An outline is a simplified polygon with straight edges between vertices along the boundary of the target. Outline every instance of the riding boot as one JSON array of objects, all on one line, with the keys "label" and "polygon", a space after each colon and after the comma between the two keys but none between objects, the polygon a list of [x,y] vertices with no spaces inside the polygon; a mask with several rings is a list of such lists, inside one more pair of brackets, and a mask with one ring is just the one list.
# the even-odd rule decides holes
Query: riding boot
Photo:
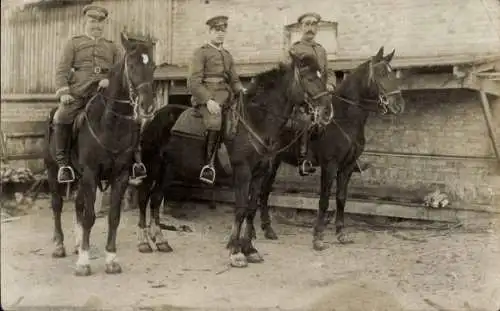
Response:
[{"label": "riding boot", "polygon": [[141,180],[147,176],[147,170],[145,166],[142,161],[141,148],[140,142],[141,132],[140,134],[141,129],[141,125],[137,123],[137,132],[138,138],[134,151],[134,162],[132,166],[130,180],[129,182],[132,184],[136,184],[140,183]]},{"label": "riding boot", "polygon": [[69,183],[75,181],[75,175],[74,171],[69,162],[68,147],[70,141],[70,137],[72,128],[72,124],[54,124],[55,151],[55,155],[56,161],[59,167],[57,178],[59,183]]},{"label": "riding boot", "polygon": [[309,140],[309,133],[310,132],[306,131],[301,135],[299,142],[300,142],[299,157],[299,175],[304,176],[306,176],[315,172],[316,171],[312,164],[312,162],[308,159],[307,159],[309,148],[308,144]]},{"label": "riding boot", "polygon": [[216,175],[214,164],[217,151],[219,143],[219,131],[209,130],[207,134],[206,150],[205,157],[205,161],[206,165],[202,168],[199,177],[202,182],[209,184],[214,184]]}]

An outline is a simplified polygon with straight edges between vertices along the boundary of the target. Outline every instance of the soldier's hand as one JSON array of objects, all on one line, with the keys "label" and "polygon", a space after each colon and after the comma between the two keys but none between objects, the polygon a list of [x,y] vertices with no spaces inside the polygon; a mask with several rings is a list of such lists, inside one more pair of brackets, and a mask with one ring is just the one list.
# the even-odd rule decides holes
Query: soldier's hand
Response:
[{"label": "soldier's hand", "polygon": [[74,97],[68,94],[67,94],[60,96],[60,102],[64,104],[67,104],[74,101]]},{"label": "soldier's hand", "polygon": [[335,90],[335,86],[331,84],[327,84],[326,87],[327,91],[329,92],[333,92]]},{"label": "soldier's hand", "polygon": [[98,85],[98,89],[103,89],[104,87],[104,89],[108,87],[109,85],[109,80],[107,79],[103,79],[101,80],[100,80]]},{"label": "soldier's hand", "polygon": [[207,108],[210,113],[213,114],[219,114],[221,109],[220,106],[221,105],[213,100],[208,100],[207,104]]}]

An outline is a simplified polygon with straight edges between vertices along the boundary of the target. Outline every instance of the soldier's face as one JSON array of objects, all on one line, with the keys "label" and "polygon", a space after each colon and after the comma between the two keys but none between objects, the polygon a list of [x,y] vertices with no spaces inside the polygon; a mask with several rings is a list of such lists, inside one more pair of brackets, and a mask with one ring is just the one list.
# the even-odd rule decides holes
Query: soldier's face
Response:
[{"label": "soldier's face", "polygon": [[101,37],[103,33],[104,24],[105,22],[91,17],[87,17],[85,25],[86,32],[90,35],[94,37]]},{"label": "soldier's face", "polygon": [[223,25],[219,25],[212,27],[209,32],[211,41],[218,44],[222,44],[224,41],[227,31],[227,26]]},{"label": "soldier's face", "polygon": [[302,21],[302,32],[305,39],[313,39],[317,33],[318,29],[318,22],[316,18],[312,17],[305,17]]}]

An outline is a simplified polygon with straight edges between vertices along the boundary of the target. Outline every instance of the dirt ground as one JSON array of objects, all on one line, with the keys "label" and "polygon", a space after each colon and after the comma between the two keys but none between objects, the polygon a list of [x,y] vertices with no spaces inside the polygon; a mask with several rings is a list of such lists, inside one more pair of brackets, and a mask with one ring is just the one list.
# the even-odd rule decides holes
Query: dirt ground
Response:
[{"label": "dirt ground", "polygon": [[68,258],[52,259],[52,219],[47,200],[41,200],[27,214],[1,224],[1,294],[3,309],[14,310],[22,307],[73,306],[110,310],[331,310],[339,311],[370,310],[483,310],[494,311],[500,309],[500,223],[496,218],[481,222],[469,221],[465,227],[442,230],[383,229],[357,225],[353,220],[347,229],[356,244],[344,245],[335,244],[332,230],[327,231],[330,248],[320,253],[311,249],[311,228],[275,222],[275,228],[280,238],[277,242],[265,240],[260,230],[255,244],[265,259],[264,263],[250,265],[244,269],[228,268],[225,242],[232,221],[231,208],[220,204],[214,211],[201,204],[183,204],[188,218],[182,220],[163,215],[163,222],[177,226],[188,225],[193,231],[164,231],[174,249],[173,253],[160,253],[142,254],[137,251],[136,225],[138,218],[137,210],[124,211],[119,231],[118,256],[124,272],[119,275],[106,275],[104,271],[104,249],[107,226],[107,218],[98,218],[91,236],[92,276],[78,277],[72,275],[77,256],[71,253],[74,244],[72,203],[67,204],[63,218]]}]

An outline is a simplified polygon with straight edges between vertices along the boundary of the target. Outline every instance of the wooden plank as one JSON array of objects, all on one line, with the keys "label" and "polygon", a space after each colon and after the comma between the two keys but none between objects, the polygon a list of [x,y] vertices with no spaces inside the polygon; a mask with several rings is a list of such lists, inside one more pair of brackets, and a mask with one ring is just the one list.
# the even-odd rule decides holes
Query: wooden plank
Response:
[{"label": "wooden plank", "polygon": [[[349,199],[346,208],[346,213],[352,214],[371,215],[412,219],[436,221],[452,222],[485,216],[494,213],[500,213],[494,209],[489,209],[487,212],[483,210],[444,208],[434,209],[421,206],[414,206],[389,203],[372,202]],[[287,195],[274,193],[270,195],[269,204],[276,207],[313,210],[317,210],[319,198],[302,194]],[[213,199],[218,202],[230,203],[234,203],[234,192],[223,189],[217,189],[213,192],[212,190],[200,188],[190,188],[189,193],[191,199],[209,201]],[[330,201],[330,209],[334,209],[335,203],[335,199],[333,195]],[[183,190],[178,188],[176,194]]]},{"label": "wooden plank", "polygon": [[482,90],[478,92],[480,93],[482,107],[486,122],[488,130],[489,135],[492,143],[492,146],[496,156],[499,163],[500,165],[500,149],[496,135],[495,131],[493,128],[493,119],[488,99],[486,93]]},{"label": "wooden plank", "polygon": [[15,121],[1,121],[1,128],[4,133],[8,138],[11,133],[39,133],[43,134],[47,127],[47,121],[33,121],[29,122]]},{"label": "wooden plank", "polygon": [[[436,66],[462,64],[466,64],[483,63],[489,60],[495,60],[499,58],[500,54],[479,54],[475,55],[467,54],[462,55],[450,55],[427,57],[397,57],[391,62],[394,69],[404,68]],[[188,66],[168,65],[159,65],[155,72],[155,78],[160,80],[183,79],[187,78]],[[265,62],[250,64],[237,63],[237,72],[244,77],[249,77],[266,70],[273,68],[278,62]],[[329,61],[329,68],[336,71],[341,71],[352,70],[368,58],[359,59],[345,58],[340,57],[336,59]]]}]

